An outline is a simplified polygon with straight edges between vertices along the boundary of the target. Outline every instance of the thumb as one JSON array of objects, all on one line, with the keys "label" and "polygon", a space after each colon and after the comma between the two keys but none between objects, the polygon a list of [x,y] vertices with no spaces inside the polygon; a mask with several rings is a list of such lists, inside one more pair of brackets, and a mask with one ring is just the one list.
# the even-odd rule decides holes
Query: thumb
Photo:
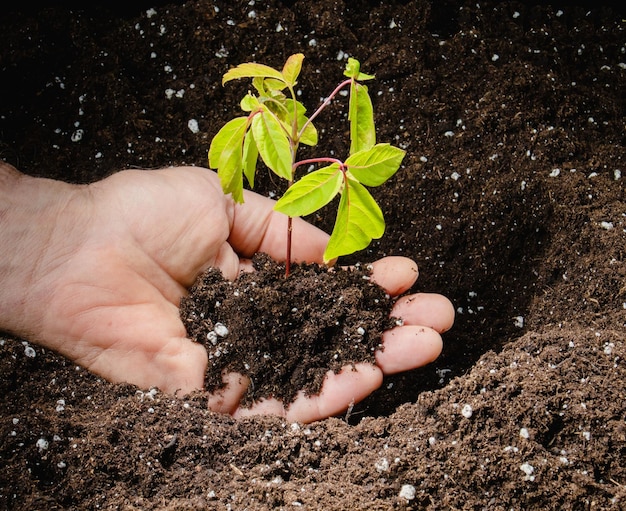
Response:
[{"label": "thumb", "polygon": [[[232,229],[229,241],[235,250],[243,257],[250,257],[258,252],[266,253],[275,260],[285,260],[286,254],[288,231],[288,217],[273,210],[275,201],[252,192],[245,194],[245,203],[236,205]],[[292,218],[292,261],[323,262],[323,253],[330,237],[325,232],[300,218]]]}]

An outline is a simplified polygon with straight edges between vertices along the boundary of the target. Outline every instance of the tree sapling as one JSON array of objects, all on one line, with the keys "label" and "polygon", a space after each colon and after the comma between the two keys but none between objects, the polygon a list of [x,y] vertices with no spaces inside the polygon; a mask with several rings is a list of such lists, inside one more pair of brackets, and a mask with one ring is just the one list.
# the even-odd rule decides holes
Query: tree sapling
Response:
[{"label": "tree sapling", "polygon": [[[367,87],[361,83],[375,77],[361,72],[359,61],[349,57],[344,73],[347,78],[340,83],[310,117],[305,116],[306,108],[296,98],[295,88],[304,57],[303,53],[289,56],[281,71],[259,63],[243,63],[229,70],[223,77],[223,84],[234,79],[251,78],[256,94],[248,92],[241,101],[241,108],[247,115],[234,118],[223,126],[212,140],[209,151],[209,166],[217,170],[224,193],[230,193],[236,202],[243,203],[243,175],[252,188],[259,157],[271,171],[288,182],[287,192],[276,202],[275,210],[288,216],[286,267],[286,276],[290,272],[292,218],[311,214],[326,205],[339,193],[340,197],[335,224],[323,256],[326,263],[340,256],[350,254],[367,247],[371,240],[382,236],[385,228],[384,218],[380,208],[365,186],[374,187],[384,184],[398,169],[406,152],[387,143],[376,143],[373,109]],[[312,122],[342,89],[349,88],[349,105],[350,145],[349,154],[345,160],[329,157],[320,157],[298,161],[296,155],[300,144],[315,146],[318,141],[318,133]],[[296,169],[305,164],[324,165],[296,180]]]}]

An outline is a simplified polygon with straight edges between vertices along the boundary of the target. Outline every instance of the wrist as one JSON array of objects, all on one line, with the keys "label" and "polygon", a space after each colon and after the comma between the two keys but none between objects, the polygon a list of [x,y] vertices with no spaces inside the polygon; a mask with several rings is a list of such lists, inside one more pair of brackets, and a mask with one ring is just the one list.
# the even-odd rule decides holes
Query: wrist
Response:
[{"label": "wrist", "polygon": [[60,213],[70,200],[76,186],[61,182],[43,178],[38,178],[22,174],[12,167],[0,162],[0,329],[24,337],[36,336],[37,326],[41,326],[42,318],[36,317],[36,310],[42,310],[42,303],[35,303],[45,298],[45,272],[51,255],[48,251]]}]

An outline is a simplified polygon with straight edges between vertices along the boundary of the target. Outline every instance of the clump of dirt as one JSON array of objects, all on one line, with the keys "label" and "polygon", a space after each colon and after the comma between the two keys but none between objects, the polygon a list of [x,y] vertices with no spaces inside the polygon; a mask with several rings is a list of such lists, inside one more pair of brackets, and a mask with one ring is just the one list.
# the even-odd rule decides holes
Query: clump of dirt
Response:
[{"label": "clump of dirt", "polygon": [[396,320],[390,316],[393,301],[382,288],[370,280],[368,269],[359,265],[348,268],[330,268],[317,264],[293,264],[289,277],[285,277],[285,264],[273,261],[267,254],[256,254],[253,259],[254,272],[243,272],[235,282],[226,280],[218,269],[210,268],[202,274],[181,302],[181,316],[190,338],[206,346],[209,356],[209,365],[205,382],[207,390],[212,391],[221,387],[223,371],[245,374],[252,380],[243,401],[245,405],[264,397],[276,397],[287,403],[291,402],[300,390],[312,395],[319,391],[325,375],[329,370],[338,371],[343,367],[361,361],[374,362],[374,352],[381,348],[382,331],[393,326]]}]

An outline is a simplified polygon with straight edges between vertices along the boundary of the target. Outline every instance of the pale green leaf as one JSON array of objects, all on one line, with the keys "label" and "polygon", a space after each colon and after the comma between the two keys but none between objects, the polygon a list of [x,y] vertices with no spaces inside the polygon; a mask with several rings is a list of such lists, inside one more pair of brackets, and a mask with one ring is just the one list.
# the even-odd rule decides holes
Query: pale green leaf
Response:
[{"label": "pale green leaf", "polygon": [[[313,124],[307,124],[305,129],[301,132],[299,141],[306,145],[313,146],[317,145],[318,141],[318,134],[317,130]],[[303,122],[299,123],[299,125],[304,125],[306,121],[306,117]]]},{"label": "pale green leaf", "polygon": [[306,109],[304,105],[299,101],[289,100],[285,104],[288,114],[286,122],[291,126],[292,126],[294,115],[294,103],[295,103],[297,122],[297,131],[299,134],[298,142],[311,146],[315,146],[318,141],[318,134],[316,129],[312,123],[307,124],[306,128],[301,132],[302,127],[307,123],[308,119],[305,115]]},{"label": "pale green leaf", "polygon": [[360,71],[360,62],[356,59],[349,57],[344,71],[344,75],[350,78],[356,79]]},{"label": "pale green leaf", "polygon": [[[291,101],[285,96],[281,93],[277,94],[279,95],[269,96],[262,98],[264,107],[273,113],[277,118],[279,120],[287,124],[288,124],[287,118],[288,120],[289,112],[288,105]],[[290,127],[286,132],[291,133]]]},{"label": "pale green leaf", "polygon": [[[309,123],[304,130],[300,133],[299,138],[296,134],[297,143],[302,143],[306,145],[313,146],[317,145],[318,139],[318,135],[317,130],[312,123]],[[283,116],[280,119],[280,121],[283,126],[285,133],[292,133],[292,125],[288,117]],[[307,119],[305,116],[298,121],[298,126],[300,127],[304,125]],[[296,141],[290,134],[290,139]]]},{"label": "pale green leaf", "polygon": [[384,234],[385,226],[383,215],[378,205],[364,186],[349,177],[346,182],[342,193],[335,224],[323,257],[326,262],[330,261],[344,255],[348,255],[367,247],[373,238],[379,238]]},{"label": "pale green leaf", "polygon": [[291,87],[295,85],[300,72],[304,56],[301,52],[290,56],[287,60],[283,68],[282,73],[285,82]]},{"label": "pale green leaf", "polygon": [[259,98],[283,98],[286,96],[281,92],[287,85],[284,81],[273,78],[257,77],[253,77],[252,84],[259,94]]},{"label": "pale green leaf", "polygon": [[240,106],[243,111],[250,112],[259,107],[259,101],[257,97],[249,93],[240,101]]},{"label": "pale green leaf", "polygon": [[263,96],[267,95],[267,92],[265,86],[265,79],[262,77],[255,77],[252,79],[252,83],[253,87],[258,91],[259,96]]},{"label": "pale green leaf", "polygon": [[320,209],[331,201],[339,192],[342,186],[343,176],[338,164],[333,164],[329,166],[321,168],[303,177],[290,187],[275,205],[274,209],[291,217],[306,216]]},{"label": "pale green leaf", "polygon": [[248,117],[238,117],[226,123],[218,132],[214,137],[211,142],[208,155],[209,157],[209,166],[214,169],[218,169],[223,166],[224,162],[232,159],[234,155],[239,154],[240,159],[243,145],[243,139],[247,126]]},{"label": "pale green leaf", "polygon": [[[272,111],[280,121],[283,126],[284,131],[288,134],[289,138],[293,140],[294,125],[295,121],[294,116],[294,100],[290,99],[279,103],[273,102],[265,103]],[[305,108],[296,101],[296,109],[299,105],[303,110]]]},{"label": "pale green leaf", "polygon": [[356,78],[357,81],[363,81],[370,80],[375,78],[375,75],[372,75],[360,72]]},{"label": "pale green leaf", "polygon": [[253,189],[258,157],[258,150],[251,129],[246,134],[244,140],[242,160],[243,172],[252,189]]},{"label": "pale green leaf", "polygon": [[264,108],[261,113],[254,116],[252,120],[251,127],[258,151],[264,163],[274,172],[279,176],[287,180],[292,180],[292,159],[289,140],[280,122],[268,109]]},{"label": "pale green leaf", "polygon": [[220,180],[221,186],[225,195],[230,193],[234,201],[240,203],[244,203],[243,192],[243,175],[241,171],[241,166],[234,162],[233,161],[232,166],[229,163],[219,168],[217,173]]},{"label": "pale green leaf", "polygon": [[239,117],[230,121],[221,128],[212,140],[209,150],[209,166],[217,170],[218,176],[225,194],[231,193],[235,201],[243,202],[242,152],[244,144],[244,137],[248,126],[247,121],[247,117]]},{"label": "pale green leaf", "polygon": [[371,148],[376,142],[376,138],[374,122],[373,106],[366,86],[353,82],[350,89],[349,111],[350,131],[351,146],[350,147],[350,154]]},{"label": "pale green leaf", "polygon": [[267,78],[263,80],[267,91],[271,91],[270,94],[279,91],[283,90],[288,85],[284,81],[271,78]]},{"label": "pale green leaf", "polygon": [[345,68],[344,75],[348,77],[358,81],[362,81],[369,80],[375,78],[375,76],[360,72],[360,62],[353,58],[349,58]]},{"label": "pale green leaf", "polygon": [[223,75],[222,84],[234,79],[249,78],[259,77],[266,78],[274,78],[283,81],[283,76],[281,72],[267,65],[255,63],[243,63],[229,70]]},{"label": "pale green leaf", "polygon": [[[304,115],[306,111],[306,107],[300,102],[296,100],[290,99],[284,102],[285,109],[287,113],[289,123],[293,122],[294,116],[300,119],[304,118]],[[296,111],[294,115],[294,113],[294,106]]]},{"label": "pale green leaf", "polygon": [[349,172],[361,183],[367,186],[379,186],[396,173],[400,165],[405,154],[405,151],[386,143],[376,144],[376,145],[369,149],[352,154],[346,159],[345,164],[348,168]]}]

